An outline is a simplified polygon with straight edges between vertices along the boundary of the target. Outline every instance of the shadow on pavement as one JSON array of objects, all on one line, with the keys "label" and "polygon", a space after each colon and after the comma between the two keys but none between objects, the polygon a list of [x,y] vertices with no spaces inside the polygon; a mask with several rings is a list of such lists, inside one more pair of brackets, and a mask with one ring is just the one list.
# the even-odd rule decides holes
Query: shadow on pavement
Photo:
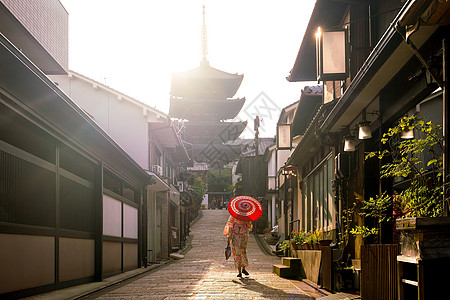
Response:
[{"label": "shadow on pavement", "polygon": [[250,278],[242,278],[240,279],[232,279],[233,283],[239,285],[243,288],[256,292],[260,293],[262,297],[270,299],[278,298],[289,299],[316,299],[309,296],[301,293],[301,292],[293,294],[289,294],[280,289],[276,289],[262,284],[254,279]]}]

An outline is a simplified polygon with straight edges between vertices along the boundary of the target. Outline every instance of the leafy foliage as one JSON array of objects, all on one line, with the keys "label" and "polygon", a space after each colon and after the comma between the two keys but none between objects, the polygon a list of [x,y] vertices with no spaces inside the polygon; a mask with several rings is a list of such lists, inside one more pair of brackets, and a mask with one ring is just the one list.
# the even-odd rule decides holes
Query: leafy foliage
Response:
[{"label": "leafy foliage", "polygon": [[208,187],[213,187],[213,186],[217,187],[219,186],[225,189],[224,191],[231,194],[233,192],[232,175],[232,171],[231,167],[225,167],[224,169],[218,170],[212,170],[208,171],[207,175],[207,179]]},{"label": "leafy foliage", "polygon": [[[411,183],[409,187],[399,192],[398,195],[392,196],[383,194],[375,199],[369,200],[366,204],[366,211],[375,209],[375,205],[383,204],[385,207],[394,205],[401,209],[401,216],[410,217],[434,217],[441,216],[443,212],[443,183],[442,178],[443,162],[441,154],[443,150],[441,131],[442,127],[438,125],[434,125],[431,121],[425,122],[423,118],[419,118],[416,116],[402,118],[397,126],[391,128],[383,136],[381,142],[390,146],[389,150],[374,152],[370,152],[366,155],[366,159],[377,156],[379,160],[387,157],[391,157],[391,162],[383,165],[380,172],[382,178],[393,177],[402,177],[409,178]],[[398,136],[405,130],[410,130],[414,129],[418,137],[413,139],[398,141]],[[386,219],[381,219],[378,221],[389,221]],[[430,158],[426,161],[426,155]]]},{"label": "leafy foliage", "polygon": [[[393,195],[384,193],[368,200],[361,200],[362,205],[360,215],[373,218],[378,224],[377,228],[368,228],[364,226],[356,226],[350,230],[352,234],[366,236],[378,234],[382,223],[389,222],[402,217],[437,217],[443,215],[443,192],[444,184],[442,178],[443,163],[441,154],[443,150],[441,131],[441,127],[416,116],[403,117],[395,127],[389,129],[382,137],[381,144],[389,146],[387,150],[366,152],[366,159],[377,159],[387,161],[381,168],[380,172],[381,178],[389,178],[402,177],[409,180],[409,186],[403,190],[395,191]],[[414,130],[415,139],[400,140],[401,133],[406,130]]]},{"label": "leafy foliage", "polygon": [[195,176],[194,181],[191,187],[194,192],[193,196],[194,194],[195,203],[197,207],[200,207],[204,196],[206,192],[206,185],[200,177],[196,177]]},{"label": "leafy foliage", "polygon": [[318,243],[321,239],[322,241],[323,235],[323,231],[321,229],[318,229],[314,230],[311,234],[311,242],[314,243]]},{"label": "leafy foliage", "polygon": [[283,241],[280,245],[280,249],[283,251],[287,251],[286,250],[290,249],[290,244],[289,240],[287,240]]},{"label": "leafy foliage", "polygon": [[339,232],[340,237],[339,238],[339,245],[341,245],[345,247],[348,243],[349,239],[349,235],[351,234],[353,219],[354,212],[357,204],[358,203],[354,202],[353,205],[348,208],[343,210],[342,218],[341,218],[343,230],[342,232]]},{"label": "leafy foliage", "polygon": [[292,240],[296,243],[303,243],[305,240],[306,235],[307,235],[305,231],[304,230],[296,231],[295,228],[292,232]]}]

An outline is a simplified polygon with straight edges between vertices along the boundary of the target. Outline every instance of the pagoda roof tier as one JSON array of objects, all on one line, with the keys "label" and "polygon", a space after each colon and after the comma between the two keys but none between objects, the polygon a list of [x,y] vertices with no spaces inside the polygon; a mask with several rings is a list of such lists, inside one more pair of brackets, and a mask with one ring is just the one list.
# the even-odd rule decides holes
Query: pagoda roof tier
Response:
[{"label": "pagoda roof tier", "polygon": [[187,99],[172,97],[171,96],[170,103],[169,115],[174,118],[189,120],[221,120],[232,119],[236,117],[245,103],[245,98],[231,99],[225,99],[210,101],[202,99]]},{"label": "pagoda roof tier", "polygon": [[235,122],[228,122],[206,121],[193,121],[184,123],[186,136],[186,141],[192,144],[208,144],[210,143],[219,144],[234,140],[238,138],[247,125],[247,121]]},{"label": "pagoda roof tier", "polygon": [[241,145],[215,144],[210,143],[208,144],[197,144],[192,146],[192,155],[195,162],[204,163],[208,163],[209,167],[213,169],[220,168],[229,163],[238,160],[241,153]]},{"label": "pagoda roof tier", "polygon": [[203,61],[199,67],[183,72],[177,72],[172,74],[171,90],[170,92],[171,96],[188,98],[215,99],[225,99],[234,97],[234,96],[239,88],[243,79],[243,75],[228,73],[211,67],[207,61]]}]

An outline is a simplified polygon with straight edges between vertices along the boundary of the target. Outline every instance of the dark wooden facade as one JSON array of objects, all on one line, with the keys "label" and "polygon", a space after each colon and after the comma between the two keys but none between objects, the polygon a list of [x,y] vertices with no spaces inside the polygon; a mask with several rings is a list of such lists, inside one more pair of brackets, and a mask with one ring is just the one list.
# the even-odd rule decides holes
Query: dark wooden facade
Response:
[{"label": "dark wooden facade", "polygon": [[243,189],[242,191],[243,195],[247,195],[255,197],[262,197],[265,195],[267,188],[267,165],[264,161],[263,156],[258,156],[256,157],[246,157],[242,158],[242,175]]},{"label": "dark wooden facade", "polygon": [[147,174],[109,137],[45,75],[2,35],[0,35],[0,120],[2,127],[0,134],[0,245],[0,297],[16,298],[96,280],[100,281],[105,277],[139,267],[141,263],[141,241],[143,212],[141,208],[143,197],[142,191],[148,180]]},{"label": "dark wooden facade", "polygon": [[[448,93],[443,72],[447,63],[445,41],[448,37],[448,27],[450,23],[448,3],[433,1],[363,1],[359,2],[318,0],[312,15],[296,60],[288,80],[293,81],[307,81],[315,79],[315,66],[310,61],[316,61],[314,43],[312,37],[319,26],[323,29],[347,28],[349,32],[348,41],[351,47],[350,58],[350,74],[348,79],[344,81],[324,82],[324,104],[331,107],[327,114],[320,117],[313,134],[317,137],[322,144],[331,146],[336,154],[345,164],[344,168],[336,163],[336,175],[334,182],[336,201],[339,213],[339,222],[343,221],[343,209],[353,207],[353,203],[386,192],[393,195],[394,189],[399,189],[408,182],[389,179],[380,179],[380,162],[366,161],[363,154],[368,151],[383,149],[380,140],[383,132],[394,125],[404,115],[417,115],[431,120],[436,124],[448,124],[448,115],[442,112],[448,105]],[[384,299],[395,299],[397,286],[395,285],[396,263],[392,253],[384,265],[380,265],[381,259],[373,259],[374,264],[365,265],[360,274],[365,286],[361,286],[361,293],[376,295],[379,290]],[[374,242],[389,244],[396,242],[393,223],[387,223],[382,227],[377,239],[350,238],[346,251],[353,258],[365,260],[369,248],[361,248],[362,245]],[[355,152],[344,152],[343,146],[344,136],[357,135],[358,125],[366,111],[374,114],[370,116],[372,138],[367,140],[357,140]],[[374,226],[372,219],[360,217],[357,205],[351,226],[358,225]],[[421,26],[405,41],[404,36],[408,26],[415,24],[421,18]],[[430,66],[437,75],[437,80],[431,80],[427,70]],[[297,163],[303,156],[302,149],[296,149],[293,155],[298,155]],[[300,145],[309,137],[307,131]],[[371,277],[379,274],[378,281]],[[422,15],[424,11],[428,12],[429,16]]]}]

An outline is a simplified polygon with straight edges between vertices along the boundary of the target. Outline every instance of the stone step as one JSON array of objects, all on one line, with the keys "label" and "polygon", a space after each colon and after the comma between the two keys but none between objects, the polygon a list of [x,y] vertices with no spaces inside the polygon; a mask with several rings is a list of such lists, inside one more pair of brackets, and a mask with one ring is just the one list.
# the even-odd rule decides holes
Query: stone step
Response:
[{"label": "stone step", "polygon": [[281,277],[293,277],[297,276],[295,270],[287,266],[283,265],[273,265],[273,273]]},{"label": "stone step", "polygon": [[298,269],[301,267],[301,260],[300,258],[286,257],[282,257],[282,264],[289,267],[293,268]]}]

